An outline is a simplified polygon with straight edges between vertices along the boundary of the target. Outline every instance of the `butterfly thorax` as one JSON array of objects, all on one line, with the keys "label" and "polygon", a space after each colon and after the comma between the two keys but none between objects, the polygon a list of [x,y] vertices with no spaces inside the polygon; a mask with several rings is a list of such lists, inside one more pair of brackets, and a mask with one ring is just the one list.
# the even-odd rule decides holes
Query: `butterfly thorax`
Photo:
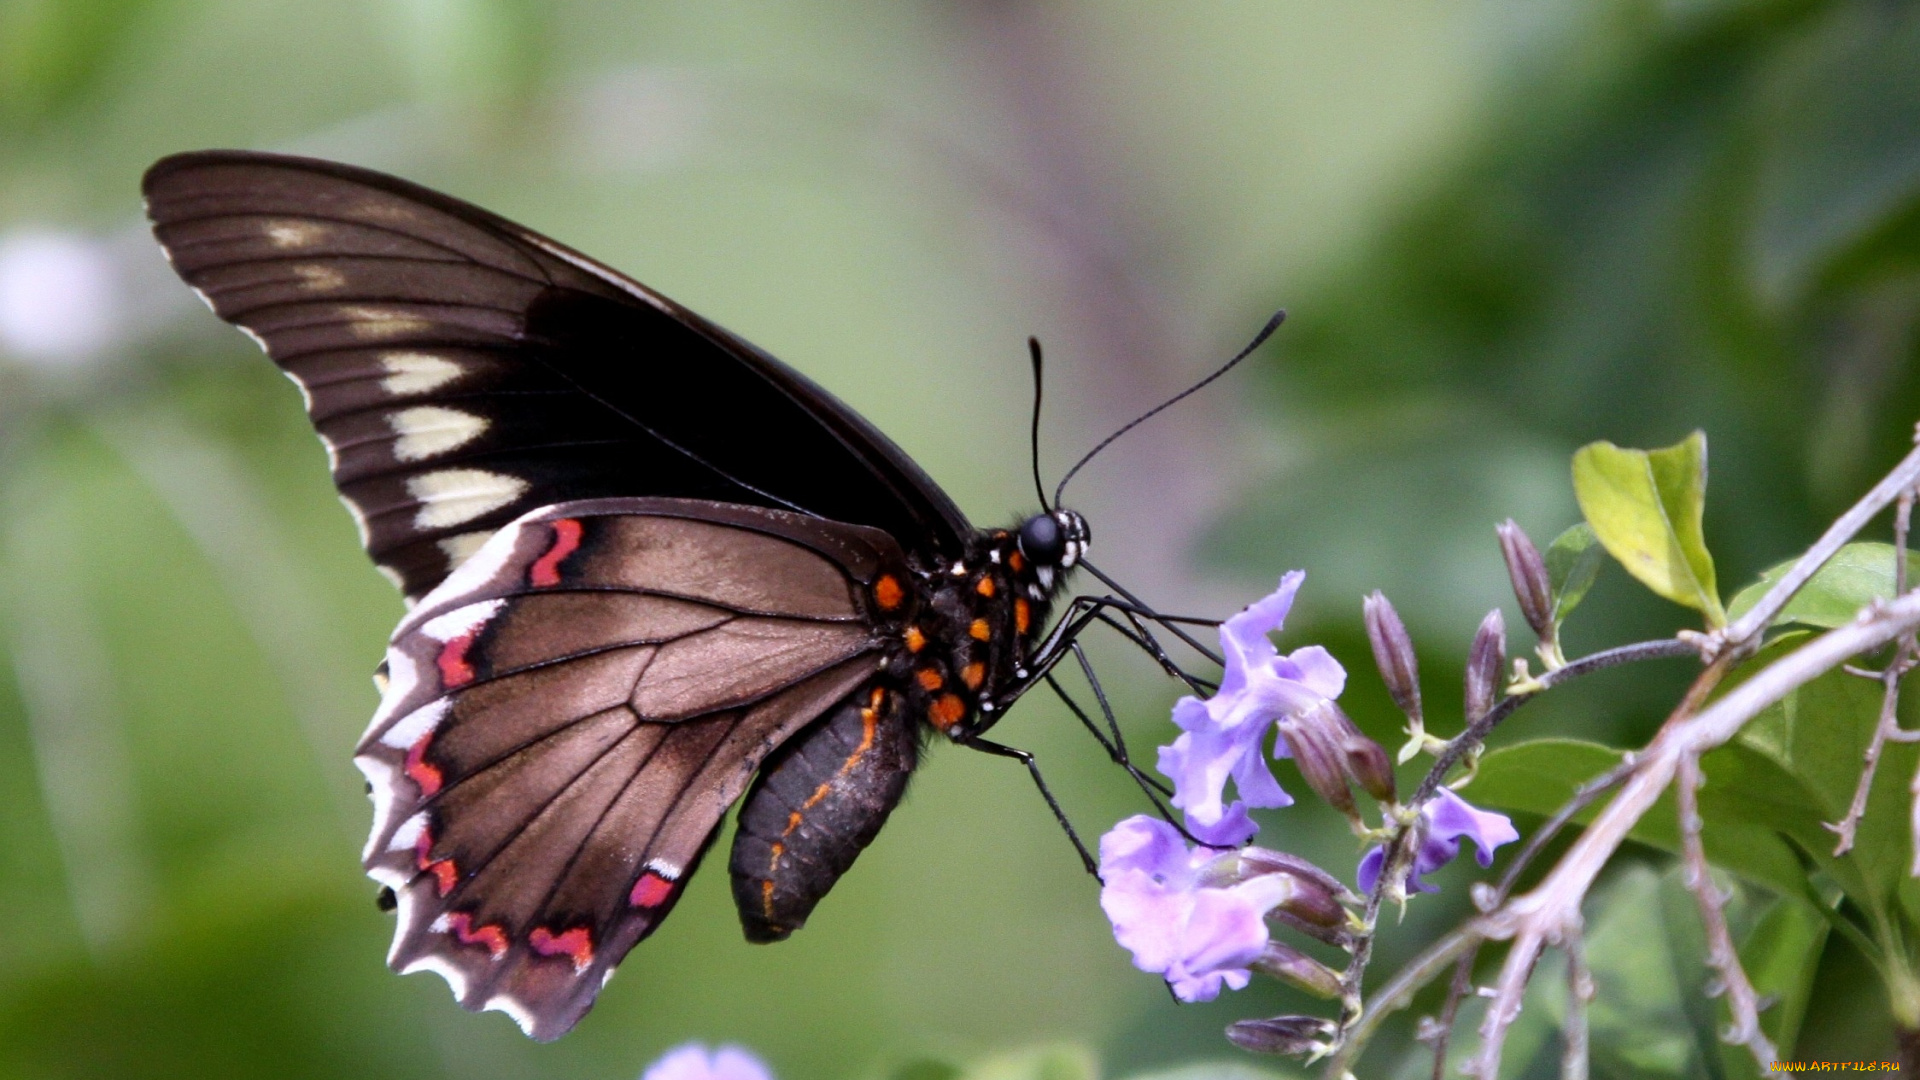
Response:
[{"label": "butterfly thorax", "polygon": [[962,557],[947,564],[917,568],[912,583],[879,583],[874,600],[884,609],[891,602],[904,613],[894,645],[889,649],[885,676],[905,698],[906,714],[925,722],[933,730],[959,740],[997,722],[996,704],[1028,677],[1029,662],[1043,634],[1053,601],[1064,586],[1065,578],[1086,547],[1088,536],[1084,519],[1069,510],[1032,517],[1015,529],[982,530],[973,534]]}]

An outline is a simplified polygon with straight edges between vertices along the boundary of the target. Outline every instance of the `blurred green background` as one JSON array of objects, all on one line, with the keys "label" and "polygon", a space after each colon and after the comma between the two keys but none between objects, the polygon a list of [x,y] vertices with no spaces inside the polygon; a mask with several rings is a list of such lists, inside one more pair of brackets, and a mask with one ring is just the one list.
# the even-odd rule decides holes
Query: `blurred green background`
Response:
[{"label": "blurred green background", "polygon": [[[886,831],[798,936],[773,948],[742,943],[723,873],[710,869],[572,1036],[540,1047],[499,1016],[462,1013],[436,977],[394,978],[381,964],[390,928],[356,862],[368,815],[348,753],[376,699],[368,678],[401,603],[361,556],[291,387],[170,277],[138,214],[138,174],[161,154],[218,145],[305,152],[383,168],[476,201],[610,262],[773,351],[853,403],[917,457],[978,522],[1008,521],[1028,507],[1025,335],[1038,334],[1052,361],[1042,467],[1054,477],[1092,441],[1226,357],[1283,304],[1289,323],[1248,367],[1119,444],[1074,485],[1103,568],[1164,607],[1224,615],[1301,566],[1309,582],[1282,648],[1323,640],[1352,671],[1349,712],[1384,742],[1397,728],[1359,632],[1359,595],[1384,587],[1414,630],[1437,730],[1455,730],[1460,663],[1478,616],[1508,596],[1491,524],[1511,514],[1543,542],[1576,518],[1565,462],[1588,439],[1661,446],[1704,427],[1714,450],[1707,528],[1728,591],[1806,542],[1906,447],[1920,409],[1920,7],[1886,0],[1276,0],[1197,4],[1024,2],[634,4],[574,0],[0,0],[0,299],[0,453],[0,1077],[631,1077],[662,1049],[689,1038],[746,1042],[789,1080],[878,1075],[909,1061],[1068,1040],[1093,1048],[1111,1076],[1230,1056],[1220,1025],[1307,1004],[1271,987],[1179,1008],[1112,943],[1095,891],[1016,765],[938,750]],[[1064,711],[1035,696],[999,730],[1038,754],[1078,822],[1093,833],[1143,806]],[[1626,745],[1652,731],[1683,671],[1615,672],[1533,707],[1505,738],[1561,732]],[[1829,945],[1798,1056],[1861,1060],[1890,1053],[1885,1005],[1856,955]],[[1609,572],[1572,630],[1569,653],[1670,631],[1684,621]],[[1141,750],[1169,737],[1170,688],[1136,652],[1104,645],[1096,655]],[[1349,875],[1357,852],[1339,819],[1304,806],[1271,816],[1263,838]],[[1383,966],[1465,909],[1458,867],[1386,938]],[[1424,1075],[1403,1023],[1369,1060],[1379,1075]]]}]

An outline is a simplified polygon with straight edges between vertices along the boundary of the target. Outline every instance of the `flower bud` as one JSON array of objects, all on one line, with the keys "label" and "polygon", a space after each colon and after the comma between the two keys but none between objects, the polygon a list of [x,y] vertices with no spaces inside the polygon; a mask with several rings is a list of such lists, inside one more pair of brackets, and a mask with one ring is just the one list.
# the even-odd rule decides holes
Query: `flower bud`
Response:
[{"label": "flower bud", "polygon": [[1266,1019],[1237,1021],[1227,1027],[1225,1033],[1228,1040],[1241,1048],[1252,1052],[1299,1056],[1306,1056],[1326,1051],[1335,1032],[1335,1026],[1331,1021],[1311,1016],[1280,1016]]},{"label": "flower bud", "polygon": [[1465,719],[1468,724],[1476,722],[1492,708],[1505,664],[1506,645],[1504,623],[1500,610],[1495,608],[1484,618],[1473,639],[1465,672]]},{"label": "flower bud", "polygon": [[1496,528],[1503,555],[1519,606],[1528,624],[1542,641],[1551,641],[1554,636],[1552,591],[1549,576],[1542,557],[1536,546],[1516,522],[1510,518]]},{"label": "flower bud", "polygon": [[1283,718],[1278,725],[1304,780],[1326,802],[1357,824],[1360,819],[1348,785],[1345,730],[1353,726],[1343,713],[1331,700],[1323,700],[1308,711]]},{"label": "flower bud", "polygon": [[1393,799],[1392,766],[1384,750],[1362,733],[1332,699],[1324,699],[1310,709],[1282,718],[1277,725],[1306,782],[1323,800],[1341,812],[1359,829],[1361,823],[1348,783],[1357,782],[1373,796],[1386,802]]},{"label": "flower bud", "polygon": [[1397,800],[1393,764],[1382,746],[1356,731],[1355,736],[1347,745],[1347,764],[1349,775],[1371,796],[1382,804],[1392,804]]},{"label": "flower bud", "polygon": [[1376,590],[1363,600],[1363,619],[1378,669],[1395,704],[1417,728],[1423,723],[1416,657],[1412,643],[1400,617],[1382,592]]},{"label": "flower bud", "polygon": [[1269,941],[1262,955],[1249,965],[1253,969],[1280,979],[1322,998],[1333,999],[1340,997],[1343,989],[1341,975],[1326,965],[1289,946],[1276,941]]}]

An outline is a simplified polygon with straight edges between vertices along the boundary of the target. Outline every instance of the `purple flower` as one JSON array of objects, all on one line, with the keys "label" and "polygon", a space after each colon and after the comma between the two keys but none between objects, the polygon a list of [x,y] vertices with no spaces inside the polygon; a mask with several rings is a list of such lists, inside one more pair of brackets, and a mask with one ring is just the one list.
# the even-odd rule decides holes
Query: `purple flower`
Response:
[{"label": "purple flower", "polygon": [[[1458,855],[1461,838],[1473,840],[1478,862],[1483,868],[1491,866],[1494,848],[1518,839],[1518,832],[1506,816],[1474,808],[1450,789],[1443,786],[1436,789],[1435,796],[1420,808],[1426,822],[1425,835],[1416,856],[1409,883],[1417,891],[1438,891],[1438,887],[1425,883],[1421,876],[1445,865]],[[1384,849],[1376,846],[1362,860],[1358,869],[1358,881],[1362,892],[1372,892],[1382,868]]]},{"label": "purple flower", "polygon": [[[1267,636],[1281,627],[1305,574],[1296,570],[1283,576],[1275,592],[1222,623],[1219,633],[1225,668],[1218,692],[1205,701],[1187,696],[1174,705],[1173,721],[1183,732],[1172,745],[1160,749],[1158,769],[1174,781],[1173,805],[1185,811],[1190,833],[1211,843],[1238,844],[1251,838],[1253,825],[1245,816],[1245,807],[1283,807],[1293,802],[1275,779],[1261,750],[1268,731],[1280,717],[1302,712],[1339,695],[1344,688],[1345,671],[1324,649],[1312,645],[1282,657]],[[1233,780],[1239,799],[1230,805],[1224,799],[1227,780]],[[1276,737],[1274,756],[1289,756],[1290,748]]]},{"label": "purple flower", "polygon": [[1156,818],[1138,814],[1119,823],[1101,839],[1101,904],[1113,925],[1116,941],[1131,952],[1137,968],[1162,975],[1180,1000],[1190,1002],[1213,1000],[1224,986],[1238,990],[1249,982],[1251,965],[1262,957],[1270,940],[1265,914],[1297,893],[1298,885],[1285,874],[1260,874],[1230,885],[1208,884],[1209,872],[1220,859],[1238,861],[1237,853],[1222,854],[1204,847],[1190,849],[1174,827]]},{"label": "purple flower", "polygon": [[774,1080],[771,1071],[756,1055],[738,1046],[724,1045],[710,1051],[702,1043],[690,1042],[669,1050],[648,1066],[640,1080]]}]

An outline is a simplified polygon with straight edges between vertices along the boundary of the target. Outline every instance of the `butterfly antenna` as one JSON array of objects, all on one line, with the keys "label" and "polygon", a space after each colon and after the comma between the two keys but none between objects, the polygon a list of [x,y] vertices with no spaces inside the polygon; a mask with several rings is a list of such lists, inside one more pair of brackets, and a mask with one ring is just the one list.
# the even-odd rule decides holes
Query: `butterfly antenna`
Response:
[{"label": "butterfly antenna", "polygon": [[1038,457],[1043,384],[1043,362],[1041,345],[1036,337],[1030,336],[1028,340],[1034,384],[1030,436],[1032,473],[1042,512],[1047,513],[1051,512],[1041,475]]},{"label": "butterfly antenna", "polygon": [[1287,314],[1281,309],[1273,315],[1251,342],[1224,364],[1202,379],[1128,423],[1104,439],[1072,466],[1063,477],[1054,494],[1054,503],[1058,505],[1068,482],[1093,458],[1116,440],[1147,420],[1202,389],[1228,372],[1261,346],[1282,324]]}]

